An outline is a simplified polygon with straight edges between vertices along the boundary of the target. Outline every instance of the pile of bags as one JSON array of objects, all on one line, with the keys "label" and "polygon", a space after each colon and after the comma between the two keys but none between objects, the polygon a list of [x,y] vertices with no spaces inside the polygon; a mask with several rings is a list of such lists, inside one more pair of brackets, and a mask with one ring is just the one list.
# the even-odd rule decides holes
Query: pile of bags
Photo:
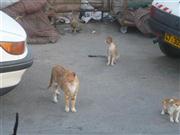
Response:
[{"label": "pile of bags", "polygon": [[28,43],[37,44],[53,43],[57,41],[59,37],[59,34],[52,24],[51,25],[47,16],[43,11],[47,1],[45,0],[1,0],[1,10],[2,10],[6,13],[12,17],[17,20],[17,22],[21,24],[21,25],[25,30],[27,34],[28,37],[27,40]]},{"label": "pile of bags", "polygon": [[126,11],[123,10],[125,10],[123,6],[125,0],[113,0],[112,8],[113,12],[117,17],[116,17],[121,26],[134,26],[138,28],[140,32],[141,32],[146,35],[151,35],[152,33],[152,31],[149,25],[150,12],[150,8],[148,7],[152,2],[152,0],[128,0],[127,3],[127,7]]}]

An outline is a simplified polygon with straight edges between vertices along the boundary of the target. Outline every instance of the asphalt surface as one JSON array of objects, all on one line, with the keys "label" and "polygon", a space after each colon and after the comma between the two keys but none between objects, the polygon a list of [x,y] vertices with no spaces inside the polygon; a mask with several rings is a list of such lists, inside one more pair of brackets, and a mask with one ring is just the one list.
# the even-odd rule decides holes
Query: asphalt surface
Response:
[{"label": "asphalt surface", "polygon": [[[166,97],[180,97],[180,61],[176,59],[171,59],[164,56],[160,51],[158,46],[152,44],[152,38],[145,37],[136,30],[131,30],[126,34],[120,34],[118,25],[114,24],[109,25],[101,24],[89,24],[84,27],[82,32],[78,34],[73,34],[67,33],[61,37],[59,41],[55,44],[39,45],[32,45],[34,60],[34,64],[26,73],[23,77],[21,84],[11,92],[0,98],[0,127],[0,135],[9,135],[13,129],[15,118],[15,113],[18,112],[20,116],[19,123],[18,135],[73,135],[77,134],[86,135],[143,135],[147,134],[160,135],[176,135],[180,134],[180,124],[171,124],[167,115],[160,115],[161,109],[161,100]],[[50,76],[51,67],[56,64],[59,64],[74,70],[78,75],[80,79],[80,91],[77,100],[77,113],[65,113],[64,108],[63,92],[57,105],[52,102],[52,94],[47,88]],[[113,37],[118,46],[120,53],[120,60],[115,66],[111,67],[106,66],[106,58],[89,58],[88,54],[97,55],[106,55],[106,47],[104,43],[105,38],[110,35]],[[95,34],[90,33],[95,30]]]}]

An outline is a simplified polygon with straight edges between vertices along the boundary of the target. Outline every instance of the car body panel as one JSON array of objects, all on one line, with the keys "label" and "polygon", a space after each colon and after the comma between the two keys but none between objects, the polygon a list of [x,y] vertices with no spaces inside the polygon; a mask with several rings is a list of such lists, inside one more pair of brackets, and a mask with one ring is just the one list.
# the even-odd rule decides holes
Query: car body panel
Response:
[{"label": "car body panel", "polygon": [[[157,37],[158,40],[157,41],[159,44],[160,48],[165,55],[172,57],[179,57],[180,55],[180,32],[180,0],[154,0],[152,4],[151,11],[150,13],[151,17],[149,21],[150,26],[154,32]],[[166,35],[170,35],[168,37],[168,39]]]},{"label": "car body panel", "polygon": [[180,0],[154,0],[152,4],[152,5],[161,10],[165,12],[170,12],[168,13],[172,14],[176,16],[179,16],[180,18]]},{"label": "car body panel", "polygon": [[20,55],[12,55],[8,53],[0,47],[0,55],[1,53],[0,58],[0,62],[4,62],[16,60],[22,59],[26,57],[27,55],[27,47],[26,45],[24,53]]},{"label": "car body panel", "polygon": [[11,41],[12,43],[12,41],[16,42],[21,41],[25,41],[27,37],[27,35],[25,31],[21,26],[19,23],[18,23],[12,18],[6,14],[4,12],[0,11],[0,21],[1,19],[0,24],[0,41],[7,41],[5,42]]},{"label": "car body panel", "polygon": [[154,0],[152,4],[151,11],[151,15],[150,24],[154,31],[164,33],[167,32],[176,35],[180,37],[180,0],[170,0],[172,1],[164,0]]},{"label": "car body panel", "polygon": [[[21,26],[21,25],[16,22],[15,20],[6,14],[4,12],[0,11],[0,41],[3,42],[3,41],[6,42],[17,42],[26,41],[27,35],[25,31]],[[26,57],[27,53],[27,45],[25,45],[25,52],[23,54],[19,55],[12,55],[8,53],[3,49],[0,46],[0,62],[11,61],[21,59],[25,57]]]},{"label": "car body panel", "polygon": [[27,35],[25,31],[21,26],[20,24],[19,24],[12,18],[5,13],[1,11],[0,12],[0,42],[9,42],[13,43],[14,42],[24,42],[25,44],[25,50],[22,54],[18,55],[14,55],[10,54],[7,52],[1,47],[0,48],[0,96],[5,94],[11,90],[19,84],[21,80],[23,75],[27,69],[28,68],[32,65],[33,61],[33,56],[32,58],[31,50],[26,43],[26,41]]},{"label": "car body panel", "polygon": [[160,10],[155,7],[152,7],[153,13],[151,13],[150,24],[151,28],[156,32],[164,33],[165,32],[172,33],[172,34],[180,36],[180,21],[178,21],[180,18],[171,14],[166,13]]},{"label": "car body panel", "polygon": [[0,84],[1,82],[0,88],[5,88],[16,85],[21,81],[22,76],[26,70],[27,69],[25,69],[21,70],[15,71],[3,73],[0,74],[1,81]]},{"label": "car body panel", "polygon": [[2,73],[14,71],[20,70],[30,67],[32,65],[33,61],[31,50],[28,46],[28,53],[26,57],[22,59],[11,61],[0,62],[0,73]]}]

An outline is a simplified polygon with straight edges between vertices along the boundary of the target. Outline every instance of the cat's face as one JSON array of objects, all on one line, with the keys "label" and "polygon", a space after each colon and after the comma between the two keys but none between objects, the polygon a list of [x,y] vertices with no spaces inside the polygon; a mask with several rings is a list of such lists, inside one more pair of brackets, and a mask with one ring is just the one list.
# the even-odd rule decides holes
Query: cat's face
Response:
[{"label": "cat's face", "polygon": [[76,74],[73,72],[67,74],[67,78],[66,78],[69,83],[72,83],[75,79]]},{"label": "cat's face", "polygon": [[164,99],[163,101],[163,105],[165,109],[168,109],[170,107],[176,108],[180,107],[180,100],[174,99]]},{"label": "cat's face", "polygon": [[112,37],[110,36],[108,36],[105,41],[106,44],[110,45],[113,41]]}]

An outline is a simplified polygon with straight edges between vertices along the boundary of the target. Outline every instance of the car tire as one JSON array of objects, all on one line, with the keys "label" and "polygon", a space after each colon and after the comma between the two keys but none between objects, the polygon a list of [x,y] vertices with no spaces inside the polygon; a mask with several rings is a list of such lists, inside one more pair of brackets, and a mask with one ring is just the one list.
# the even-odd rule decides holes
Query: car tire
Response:
[{"label": "car tire", "polygon": [[169,45],[169,44],[162,41],[159,42],[159,47],[163,54],[164,54],[169,57],[174,58],[180,58],[180,49],[175,48]]}]

